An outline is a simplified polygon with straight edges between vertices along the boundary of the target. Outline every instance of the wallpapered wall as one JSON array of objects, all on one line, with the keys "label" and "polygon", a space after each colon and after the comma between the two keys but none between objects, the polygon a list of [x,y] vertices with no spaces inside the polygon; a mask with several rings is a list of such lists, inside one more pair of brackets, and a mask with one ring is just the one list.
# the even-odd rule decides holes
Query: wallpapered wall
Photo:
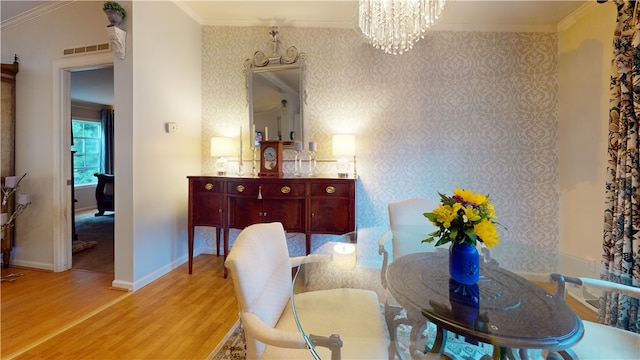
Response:
[{"label": "wallpapered wall", "polygon": [[[294,45],[308,54],[306,84],[305,141],[317,141],[320,159],[331,160],[331,136],[336,133],[355,133],[358,163],[357,226],[361,228],[387,225],[387,202],[417,196],[438,198],[438,192],[449,193],[457,186],[489,194],[494,203],[499,220],[509,231],[500,230],[502,242],[514,242],[554,251],[559,247],[557,108],[557,38],[553,33],[432,32],[409,52],[401,56],[391,56],[372,48],[353,30],[339,29],[279,27],[280,37],[286,46]],[[202,140],[203,174],[214,173],[214,162],[209,153],[210,136],[238,136],[240,124],[248,128],[248,111],[242,61],[258,50],[266,50],[270,39],[264,27],[205,27],[203,31],[203,122]],[[533,263],[536,259],[525,259],[522,266],[530,270],[543,270],[546,265]],[[331,163],[322,163],[324,171],[334,171]]]}]

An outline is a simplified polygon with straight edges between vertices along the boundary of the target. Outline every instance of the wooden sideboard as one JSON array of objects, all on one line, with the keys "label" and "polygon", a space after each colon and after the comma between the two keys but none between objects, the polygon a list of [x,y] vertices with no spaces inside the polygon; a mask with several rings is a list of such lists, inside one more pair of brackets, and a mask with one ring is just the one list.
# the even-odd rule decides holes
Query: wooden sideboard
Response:
[{"label": "wooden sideboard", "polygon": [[[189,176],[188,230],[189,274],[192,274],[194,242],[194,226],[216,227],[216,256],[220,247],[221,231],[223,232],[223,253],[225,260],[228,253],[229,228],[241,229],[252,224],[264,222],[281,222],[287,232],[305,234],[306,254],[310,253],[312,234],[340,234],[355,231],[355,192],[356,178],[320,177],[288,177],[276,178],[212,176]],[[228,275],[224,269],[224,276]]]}]

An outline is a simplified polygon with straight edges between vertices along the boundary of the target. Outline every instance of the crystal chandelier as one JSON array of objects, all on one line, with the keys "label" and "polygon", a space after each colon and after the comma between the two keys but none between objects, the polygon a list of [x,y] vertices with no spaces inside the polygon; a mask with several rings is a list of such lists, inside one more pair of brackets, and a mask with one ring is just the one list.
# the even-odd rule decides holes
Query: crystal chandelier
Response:
[{"label": "crystal chandelier", "polygon": [[440,16],[445,4],[445,0],[359,0],[358,19],[358,25],[360,29],[374,47],[382,50],[387,53],[397,55],[410,50],[415,42],[424,37],[427,30]]}]

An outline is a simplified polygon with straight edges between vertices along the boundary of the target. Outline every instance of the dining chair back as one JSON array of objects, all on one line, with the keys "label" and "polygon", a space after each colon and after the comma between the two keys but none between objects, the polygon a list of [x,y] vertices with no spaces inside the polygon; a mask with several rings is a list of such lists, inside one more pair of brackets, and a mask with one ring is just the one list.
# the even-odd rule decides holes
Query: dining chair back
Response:
[{"label": "dining chair back", "polygon": [[[388,203],[388,210],[390,230],[379,239],[379,254],[383,255],[383,262],[381,272],[381,281],[384,287],[387,288],[386,270],[390,261],[388,252],[385,247],[390,238],[392,252],[391,256],[393,260],[413,253],[429,251],[436,251],[434,243],[422,243],[420,239],[426,239],[430,233],[437,229],[423,214],[431,211],[439,206],[438,202],[428,198],[416,197]],[[385,319],[389,333],[391,344],[395,343],[397,338],[400,325],[411,325],[410,321],[402,312],[402,308],[389,292],[384,305]],[[399,358],[403,357],[398,347],[391,347],[389,357],[395,356]]]},{"label": "dining chair back", "polygon": [[392,245],[392,255],[393,259],[409,254],[426,251],[433,251],[434,247],[434,243],[422,243],[416,240],[413,230],[406,234],[400,230],[403,226],[405,228],[414,227],[419,228],[421,233],[425,236],[438,229],[422,214],[433,211],[440,203],[428,198],[411,198],[394,202],[388,204],[389,223],[393,234]]},{"label": "dining chair back", "polygon": [[257,359],[262,358],[268,345],[296,349],[305,349],[301,352],[297,351],[294,356],[310,357],[310,353],[306,350],[306,344],[301,334],[297,332],[288,332],[275,328],[290,300],[292,285],[291,270],[294,263],[289,257],[285,233],[281,223],[264,223],[250,226],[244,229],[238,236],[225,262],[225,266],[229,269],[240,308],[240,315],[245,333],[247,359]]},{"label": "dining chair back", "polygon": [[[572,352],[581,360],[590,359],[594,360],[599,359],[638,359],[640,355],[640,334],[604,324],[583,320],[584,330],[584,335],[580,342],[573,346],[568,352]],[[587,277],[568,277],[558,274],[550,274],[550,281],[556,282],[556,295],[563,300],[566,296],[566,283],[572,284],[579,287],[598,290],[602,292],[610,292],[617,293],[619,301],[623,301],[623,297],[640,299],[640,288]]]},{"label": "dining chair back", "polygon": [[301,359],[314,358],[308,346],[313,346],[323,359],[386,359],[389,342],[380,313],[378,295],[372,290],[341,287],[298,293],[295,299],[297,316],[305,318],[305,328],[310,329],[307,341],[302,335],[295,316],[291,297],[293,292],[292,267],[298,267],[305,257],[289,257],[284,228],[281,223],[261,223],[252,225],[242,230],[238,236],[225,262],[225,266],[229,269],[240,308],[240,316],[245,333],[247,359]]}]

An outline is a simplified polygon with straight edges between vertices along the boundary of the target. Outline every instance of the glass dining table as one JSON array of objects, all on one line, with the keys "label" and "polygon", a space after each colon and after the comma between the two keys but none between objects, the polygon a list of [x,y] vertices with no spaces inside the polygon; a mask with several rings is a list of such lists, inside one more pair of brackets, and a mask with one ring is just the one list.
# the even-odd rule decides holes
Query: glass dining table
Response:
[{"label": "glass dining table", "polygon": [[[448,251],[431,247],[429,251],[414,253],[386,261],[386,250],[380,251],[377,243],[386,231],[382,228],[367,228],[332,239],[316,249],[304,259],[295,276],[292,298],[292,305],[298,329],[308,342],[312,355],[321,358],[312,339],[331,334],[314,334],[312,323],[296,312],[296,296],[305,292],[339,288],[357,288],[375,291],[381,304],[379,313],[370,316],[380,316],[386,324],[389,337],[388,358],[422,358],[428,353],[444,354],[451,358],[480,359],[519,359],[544,358],[573,359],[574,355],[570,348],[582,338],[584,330],[581,320],[564,301],[521,276],[500,265],[498,261],[487,255],[481,265],[481,277],[477,284],[471,285],[460,284],[449,278],[448,269]],[[413,232],[417,243],[423,238],[423,229],[393,229],[395,234]]]}]

